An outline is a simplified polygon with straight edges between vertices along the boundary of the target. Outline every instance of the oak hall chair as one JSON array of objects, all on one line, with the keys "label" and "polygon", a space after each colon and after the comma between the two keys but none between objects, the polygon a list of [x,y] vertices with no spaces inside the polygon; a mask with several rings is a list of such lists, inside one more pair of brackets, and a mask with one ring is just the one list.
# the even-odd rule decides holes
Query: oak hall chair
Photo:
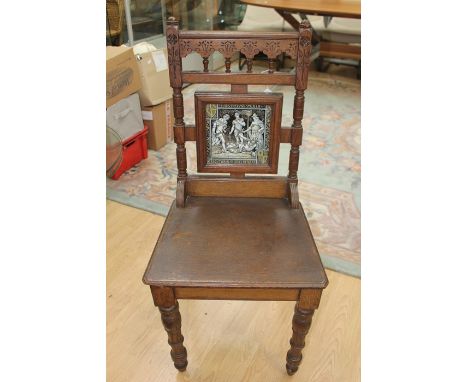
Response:
[{"label": "oak hall chair", "polygon": [[[179,31],[178,22],[171,17],[167,23],[167,40],[170,82],[173,89],[174,127],[178,173],[176,194],[143,278],[144,283],[150,286],[154,303],[160,310],[163,325],[168,335],[172,359],[179,372],[187,368],[187,351],[183,344],[178,299],[296,301],[286,368],[289,376],[297,372],[314,310],[318,308],[322,292],[328,283],[312,234],[298,196],[297,176],[304,104],[304,91],[307,86],[312,34],[309,22],[304,20],[297,32]],[[183,83],[231,84],[231,92],[195,92],[196,120],[195,126],[185,125],[182,90]],[[295,86],[293,121],[292,127],[281,127],[282,93],[248,93],[249,84],[277,84]],[[288,176],[257,175],[262,174],[277,174],[279,143],[291,143]],[[196,141],[198,173],[218,173],[222,175],[188,175],[185,141]],[[199,72],[182,72],[182,58],[191,52],[198,52],[203,58],[204,70]],[[296,73],[275,72],[275,58],[283,52],[297,58]],[[252,58],[261,51],[266,54],[270,61],[268,73],[252,73]],[[232,73],[230,67],[232,54],[241,51],[247,58],[247,73]],[[225,58],[225,72],[208,72],[209,55],[218,50]]]}]

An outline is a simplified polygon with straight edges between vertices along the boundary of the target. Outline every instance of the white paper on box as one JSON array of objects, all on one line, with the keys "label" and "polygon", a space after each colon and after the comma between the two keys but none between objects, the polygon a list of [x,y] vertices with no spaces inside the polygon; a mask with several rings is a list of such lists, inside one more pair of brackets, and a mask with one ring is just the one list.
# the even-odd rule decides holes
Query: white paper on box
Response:
[{"label": "white paper on box", "polygon": [[152,53],[151,52],[154,63],[157,72],[165,70],[169,69],[168,68],[168,67],[165,55],[164,56],[164,51],[160,50],[159,51],[153,52]]},{"label": "white paper on box", "polygon": [[141,111],[142,115],[142,119],[144,120],[151,121],[153,120],[153,115],[152,111],[147,111],[143,110]]}]

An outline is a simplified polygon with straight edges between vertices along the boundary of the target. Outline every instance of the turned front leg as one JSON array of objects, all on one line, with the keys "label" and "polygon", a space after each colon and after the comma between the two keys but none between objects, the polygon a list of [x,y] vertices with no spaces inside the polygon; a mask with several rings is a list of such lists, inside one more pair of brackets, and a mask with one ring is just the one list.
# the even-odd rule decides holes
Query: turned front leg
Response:
[{"label": "turned front leg", "polygon": [[185,371],[188,363],[187,358],[187,353],[186,349],[183,345],[184,338],[181,332],[181,316],[179,310],[178,302],[176,300],[175,305],[167,307],[158,307],[160,311],[163,325],[168,335],[168,342],[172,349],[170,353],[175,366],[180,371]]},{"label": "turned front leg", "polygon": [[292,326],[293,334],[290,343],[291,347],[287,354],[287,362],[286,367],[288,375],[293,375],[298,369],[300,363],[302,359],[302,350],[305,345],[305,337],[308,332],[311,325],[314,310],[308,310],[299,308],[296,303]]},{"label": "turned front leg", "polygon": [[175,298],[172,288],[164,288],[151,286],[151,290],[155,304],[158,308],[161,314],[161,319],[164,327],[168,335],[168,342],[171,347],[171,351],[170,354],[176,368],[180,371],[185,371],[188,363],[187,358],[187,351],[183,344],[184,338],[181,332],[181,317],[177,300]]},{"label": "turned front leg", "polygon": [[318,289],[307,289],[301,291],[299,299],[295,306],[295,310],[292,323],[293,334],[290,343],[291,347],[287,354],[286,361],[287,359],[286,368],[288,375],[292,375],[297,371],[302,359],[302,350],[305,345],[305,338],[310,328],[312,322],[312,318],[315,310],[319,304],[322,290]]}]

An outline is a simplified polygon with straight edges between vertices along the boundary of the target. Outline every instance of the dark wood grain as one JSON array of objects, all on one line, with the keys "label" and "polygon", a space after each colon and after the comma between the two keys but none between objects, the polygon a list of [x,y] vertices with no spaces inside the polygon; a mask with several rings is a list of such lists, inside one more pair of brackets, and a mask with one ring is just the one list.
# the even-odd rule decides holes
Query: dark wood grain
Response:
[{"label": "dark wood grain", "polygon": [[298,36],[298,32],[267,32],[235,31],[201,31],[185,30],[180,32],[181,38],[188,40],[192,39],[197,40],[233,40],[237,39],[246,40],[266,40],[270,41],[279,40],[297,40]]},{"label": "dark wood grain", "polygon": [[262,198],[246,198],[198,197],[188,196],[185,208],[176,208],[174,203],[170,210],[144,277],[144,283],[151,285],[176,287],[259,288],[325,288],[327,281],[314,240],[302,208],[291,209],[287,199]]},{"label": "dark wood grain", "polygon": [[186,125],[184,131],[184,137],[185,141],[196,141],[196,130],[195,125]]},{"label": "dark wood grain", "polygon": [[309,21],[305,20],[300,24],[299,31],[299,41],[297,53],[296,70],[296,80],[295,85],[296,91],[294,99],[293,119],[293,123],[292,127],[294,128],[291,133],[291,145],[289,161],[289,170],[288,177],[291,183],[297,183],[297,173],[299,162],[299,149],[302,139],[302,121],[304,109],[304,101],[305,103],[304,91],[307,87],[308,79],[308,74],[310,62],[311,48],[311,42],[312,34]]},{"label": "dark wood grain", "polygon": [[264,73],[266,74],[256,73],[220,73],[208,72],[210,73],[183,71],[182,75],[182,79],[184,83],[194,84],[198,83],[215,84],[237,84],[256,85],[269,84],[290,85],[294,85],[296,81],[296,77],[294,75],[287,73],[276,72],[272,74]]},{"label": "dark wood grain", "polygon": [[187,162],[184,135],[184,129],[185,125],[183,120],[184,114],[182,88],[182,62],[180,54],[179,37],[179,29],[178,22],[173,18],[168,18],[166,36],[167,41],[170,84],[173,89],[174,128],[174,138],[176,145],[177,143],[176,153],[178,172],[178,180],[186,178],[187,174]]},{"label": "dark wood grain", "polygon": [[231,93],[248,93],[248,85],[246,84],[231,84]]},{"label": "dark wood grain", "polygon": [[160,312],[163,325],[168,335],[168,342],[171,347],[171,351],[170,354],[176,368],[180,371],[185,371],[187,364],[187,352],[183,344],[184,338],[181,332],[181,317],[179,311],[178,303],[175,297],[174,291],[172,288],[151,286],[151,291],[154,303],[158,308]]},{"label": "dark wood grain", "polygon": [[313,309],[308,309],[300,308],[296,302],[292,325],[293,334],[290,343],[291,347],[287,354],[287,359],[286,368],[288,375],[293,375],[297,371],[302,359],[302,350],[305,345],[305,338],[310,328],[314,311]]},{"label": "dark wood grain", "polygon": [[248,197],[271,198],[287,198],[287,177],[245,177],[235,180],[229,177],[223,177],[189,176],[187,180],[187,195],[196,196],[225,197]]},{"label": "dark wood grain", "polygon": [[287,361],[286,368],[288,375],[292,375],[297,371],[302,358],[302,350],[305,345],[305,338],[310,328],[314,312],[318,307],[321,299],[322,289],[302,289],[295,307],[292,326],[293,334],[290,343],[291,347],[287,354]]},{"label": "dark wood grain", "polygon": [[182,85],[181,77],[182,67],[182,62],[180,53],[179,40],[179,26],[177,21],[173,18],[169,18],[167,22],[166,36],[167,42],[169,74],[169,78],[171,87],[176,88],[180,88]]},{"label": "dark wood grain", "polygon": [[286,289],[270,288],[266,289],[254,288],[199,288],[181,287],[179,288],[175,288],[175,294],[177,298],[186,299],[219,300],[244,300],[267,301],[297,301],[299,297],[300,289]]},{"label": "dark wood grain", "polygon": [[296,69],[296,85],[295,83],[296,90],[305,90],[307,87],[309,67],[310,63],[311,56],[312,42],[311,44],[312,37],[312,33],[310,23],[306,20],[300,24],[299,33],[299,40],[297,52]]},{"label": "dark wood grain", "polygon": [[[299,161],[299,148],[302,143],[302,122],[310,59],[312,31],[308,22],[301,22],[298,32],[291,33],[214,31],[179,31],[178,22],[169,18],[167,25],[167,40],[170,82],[173,89],[174,121],[174,136],[178,169],[176,199],[170,209],[143,278],[143,282],[150,286],[154,303],[160,310],[162,322],[167,333],[175,367],[182,372],[187,366],[187,352],[183,344],[181,321],[177,299],[225,299],[297,301],[293,319],[293,333],[287,357],[287,371],[289,375],[297,371],[314,310],[318,308],[322,292],[328,283],[308,222],[299,200],[297,172]],[[268,166],[259,167],[255,170],[248,166],[206,166],[205,151],[201,142],[205,140],[203,109],[206,103],[271,104],[273,111]],[[208,83],[231,84],[231,93],[195,93],[196,125],[185,125],[182,89],[183,83]],[[273,84],[295,86],[293,121],[292,127],[281,127],[282,95],[248,93],[248,85]],[[280,142],[291,144],[288,176],[245,176],[248,172],[273,173],[277,171],[279,147]],[[227,175],[188,175],[185,141],[197,141],[197,163],[199,172],[223,172]],[[203,56],[203,72],[182,72],[181,58],[194,51]],[[275,59],[286,53],[296,58],[296,74],[274,72]],[[246,56],[248,73],[230,73],[231,58],[237,50]],[[209,73],[209,56],[218,50],[225,58],[225,73]],[[266,54],[269,60],[269,73],[252,73],[252,58],[260,52]]]},{"label": "dark wood grain", "polygon": [[180,371],[185,371],[188,363],[187,358],[187,351],[183,344],[184,338],[181,332],[181,316],[179,310],[178,302],[176,301],[175,305],[166,307],[162,306],[158,307],[160,312],[163,325],[168,335],[168,342],[172,349],[170,353],[175,367]]},{"label": "dark wood grain", "polygon": [[173,288],[162,286],[150,286],[150,288],[153,299],[155,306],[163,306],[167,307],[175,305],[176,302]]},{"label": "dark wood grain", "polygon": [[298,300],[298,307],[302,309],[317,309],[319,306],[321,298],[322,293],[322,289],[302,289],[300,292],[300,296]]}]

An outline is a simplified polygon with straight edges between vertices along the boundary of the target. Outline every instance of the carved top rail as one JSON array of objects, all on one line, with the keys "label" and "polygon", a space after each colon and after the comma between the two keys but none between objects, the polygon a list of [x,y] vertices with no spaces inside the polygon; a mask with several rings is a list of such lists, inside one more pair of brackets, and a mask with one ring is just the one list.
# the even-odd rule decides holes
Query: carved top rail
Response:
[{"label": "carved top rail", "polygon": [[195,32],[191,31],[180,31],[179,36],[180,56],[184,57],[195,51],[203,57],[210,56],[213,52],[218,51],[226,58],[231,58],[234,53],[238,51],[244,54],[247,58],[251,59],[262,51],[270,59],[274,59],[280,54],[284,52],[292,57],[296,57],[298,44],[298,32],[267,32],[254,34],[250,32],[210,31]]},{"label": "carved top rail", "polygon": [[297,31],[291,32],[266,32],[234,31],[202,31],[181,30],[179,33],[180,37],[184,39],[197,39],[201,38],[206,39],[238,39],[269,40],[293,40],[298,38],[299,34]]}]

